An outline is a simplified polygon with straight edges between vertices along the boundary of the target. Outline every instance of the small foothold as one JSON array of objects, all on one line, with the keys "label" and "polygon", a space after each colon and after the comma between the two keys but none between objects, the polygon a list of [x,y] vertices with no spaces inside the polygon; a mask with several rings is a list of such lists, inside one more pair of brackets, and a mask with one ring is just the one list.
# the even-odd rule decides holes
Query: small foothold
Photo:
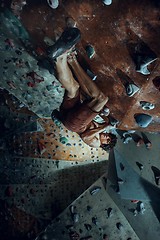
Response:
[{"label": "small foothold", "polygon": [[71,231],[69,234],[71,239],[79,239],[80,236],[79,235],[76,231]]},{"label": "small foothold", "polygon": [[79,214],[77,213],[73,213],[72,216],[73,222],[75,223],[79,222]]},{"label": "small foothold", "polygon": [[92,220],[92,222],[96,225],[98,225],[98,222],[97,217],[93,217]]},{"label": "small foothold", "polygon": [[136,122],[138,125],[139,126],[143,128],[146,128],[151,122],[153,118],[151,118],[153,117],[147,114],[136,114],[134,117]]},{"label": "small foothold", "polygon": [[54,89],[55,87],[52,85],[47,85],[46,88],[49,92],[50,91]]},{"label": "small foothold", "polygon": [[144,214],[145,210],[146,210],[144,206],[144,203],[142,201],[139,206],[139,212],[142,214]]},{"label": "small foothold", "polygon": [[46,151],[46,147],[43,143],[38,140],[37,143],[38,147],[37,145],[38,149],[38,151],[41,155]]},{"label": "small foothold", "polygon": [[108,235],[104,234],[103,236],[103,240],[109,240]]},{"label": "small foothold", "polygon": [[144,101],[140,101],[140,105],[143,110],[151,110],[155,108],[155,105],[151,103]]},{"label": "small foothold", "polygon": [[73,230],[74,229],[74,225],[67,225],[64,227],[68,230]]},{"label": "small foothold", "polygon": [[117,227],[120,231],[123,227],[123,226],[120,222],[116,224]]},{"label": "small foothold", "polygon": [[141,163],[137,162],[136,163],[140,170],[143,170],[143,166],[144,167]]},{"label": "small foothold", "polygon": [[92,210],[92,207],[91,206],[87,206],[87,211],[91,212],[90,211]]},{"label": "small foothold", "polygon": [[113,4],[112,3],[112,0],[103,0],[103,3],[108,6],[109,5]]},{"label": "small foothold", "polygon": [[134,84],[130,83],[128,83],[125,88],[126,88],[126,94],[130,97],[131,97],[136,93],[138,92],[140,88]]},{"label": "small foothold", "polygon": [[69,208],[71,213],[73,214],[74,212],[75,206],[71,205],[70,208]]},{"label": "small foothold", "polygon": [[87,45],[85,49],[88,57],[91,59],[94,55],[95,54],[95,50],[94,50],[93,46],[89,45]]},{"label": "small foothold", "polygon": [[120,178],[118,178],[118,184],[123,184],[125,182]]},{"label": "small foothold", "polygon": [[93,195],[95,194],[101,190],[101,187],[97,187],[99,186],[95,187],[94,188],[90,190],[90,194]]},{"label": "small foothold", "polygon": [[108,218],[110,218],[113,214],[113,209],[112,208],[108,208],[107,211]]},{"label": "small foothold", "polygon": [[92,227],[90,224],[84,224],[84,225],[88,232],[89,231],[93,228]]},{"label": "small foothold", "polygon": [[125,168],[125,166],[121,163],[120,164],[120,168],[122,172]]}]

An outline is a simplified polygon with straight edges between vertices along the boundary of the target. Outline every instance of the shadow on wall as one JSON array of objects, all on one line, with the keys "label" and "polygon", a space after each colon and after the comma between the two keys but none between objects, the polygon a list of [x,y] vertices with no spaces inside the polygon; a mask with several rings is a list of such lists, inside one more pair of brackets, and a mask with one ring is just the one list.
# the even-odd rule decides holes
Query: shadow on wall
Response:
[{"label": "shadow on wall", "polygon": [[159,221],[160,223],[160,206],[159,202],[160,196],[160,189],[158,189],[158,188],[147,181],[141,178],[141,183],[143,186],[145,190],[149,196],[149,197],[151,200],[151,205],[155,214]]}]

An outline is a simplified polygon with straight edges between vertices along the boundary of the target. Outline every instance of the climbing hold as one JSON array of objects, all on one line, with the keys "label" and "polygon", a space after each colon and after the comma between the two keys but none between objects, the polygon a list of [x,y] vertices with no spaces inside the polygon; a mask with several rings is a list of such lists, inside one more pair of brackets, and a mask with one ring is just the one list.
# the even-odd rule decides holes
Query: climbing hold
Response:
[{"label": "climbing hold", "polygon": [[112,208],[108,208],[107,211],[108,218],[110,218],[113,214],[113,209]]},{"label": "climbing hold", "polygon": [[77,213],[73,213],[72,215],[72,219],[74,223],[80,222],[79,221],[79,214]]},{"label": "climbing hold", "polygon": [[141,163],[137,162],[136,163],[140,170],[143,170],[144,167]]},{"label": "climbing hold", "polygon": [[48,3],[51,8],[56,9],[59,5],[59,0],[47,0]]},{"label": "climbing hold", "polygon": [[139,212],[142,214],[144,214],[145,210],[146,210],[144,206],[144,203],[142,201],[139,206]]},{"label": "climbing hold", "polygon": [[120,230],[124,227],[123,226],[119,221],[116,225],[119,230]]},{"label": "climbing hold", "polygon": [[144,75],[146,75],[150,74],[150,72],[147,67],[148,67],[148,65],[155,61],[157,58],[156,54],[152,52],[153,53],[151,53],[147,55],[141,54],[137,54],[136,59],[136,71]]},{"label": "climbing hold", "polygon": [[92,227],[90,224],[84,224],[84,225],[88,232],[89,231],[93,228]]},{"label": "climbing hold", "polygon": [[65,137],[62,137],[61,136],[60,141],[62,144],[66,144],[68,141],[69,140]]},{"label": "climbing hold", "polygon": [[69,209],[70,209],[71,214],[75,214],[74,213],[75,206],[71,205]]},{"label": "climbing hold", "polygon": [[134,84],[130,83],[129,83],[124,87],[126,88],[126,92],[129,97],[133,96],[134,94],[138,92],[140,88]]},{"label": "climbing hold", "polygon": [[101,189],[101,187],[97,187],[99,186],[95,187],[92,189],[91,188],[90,194],[93,195],[100,191]]},{"label": "climbing hold", "polygon": [[103,3],[106,5],[111,5],[112,4],[112,0],[103,0]]},{"label": "climbing hold", "polygon": [[118,184],[123,184],[125,182],[120,178],[118,178]]},{"label": "climbing hold", "polygon": [[136,122],[138,125],[139,126],[143,128],[146,128],[151,122],[153,118],[152,117],[152,116],[145,114],[136,114],[134,117]]},{"label": "climbing hold", "polygon": [[91,59],[95,53],[95,51],[93,47],[94,46],[88,45],[87,45],[85,49],[88,57]]},{"label": "climbing hold", "polygon": [[91,206],[87,206],[87,211],[91,212],[90,211],[92,210],[92,207]]},{"label": "climbing hold", "polygon": [[151,110],[155,108],[155,105],[151,103],[144,101],[140,101],[140,106],[141,106],[143,110]]}]

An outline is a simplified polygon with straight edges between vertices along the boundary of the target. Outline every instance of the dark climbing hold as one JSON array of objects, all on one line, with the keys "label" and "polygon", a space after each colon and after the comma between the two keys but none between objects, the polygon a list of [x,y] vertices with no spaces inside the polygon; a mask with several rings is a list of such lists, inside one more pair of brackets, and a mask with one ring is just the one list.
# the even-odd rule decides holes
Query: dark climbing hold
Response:
[{"label": "dark climbing hold", "polygon": [[88,57],[91,59],[95,53],[95,51],[93,47],[94,46],[88,45],[87,45],[85,49]]},{"label": "dark climbing hold", "polygon": [[139,126],[143,128],[146,128],[151,122],[153,118],[151,118],[153,117],[147,114],[136,114],[134,117],[136,122],[138,125]]}]

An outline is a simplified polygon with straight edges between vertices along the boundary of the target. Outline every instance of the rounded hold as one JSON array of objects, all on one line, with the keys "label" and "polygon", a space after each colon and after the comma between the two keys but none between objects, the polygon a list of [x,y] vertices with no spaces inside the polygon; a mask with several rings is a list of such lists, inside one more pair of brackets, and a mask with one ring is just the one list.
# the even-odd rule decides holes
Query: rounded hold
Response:
[{"label": "rounded hold", "polygon": [[134,84],[130,83],[129,82],[126,86],[126,92],[129,97],[133,96],[135,93],[139,91],[139,87]]},{"label": "rounded hold", "polygon": [[48,3],[51,8],[56,9],[59,5],[59,0],[47,0]]},{"label": "rounded hold", "polygon": [[88,57],[91,59],[95,53],[95,51],[93,47],[94,46],[88,45],[87,45],[85,49]]},{"label": "rounded hold", "polygon": [[151,103],[144,101],[140,101],[140,106],[141,106],[143,110],[151,110],[155,108],[155,105]]},{"label": "rounded hold", "polygon": [[62,137],[61,136],[60,141],[62,144],[66,144],[68,141],[68,139],[64,137]]},{"label": "rounded hold", "polygon": [[103,0],[103,3],[106,5],[111,5],[112,4],[112,0]]},{"label": "rounded hold", "polygon": [[153,118],[151,118],[153,117],[147,114],[136,114],[134,117],[136,122],[138,125],[139,126],[143,128],[146,128],[151,122]]}]

